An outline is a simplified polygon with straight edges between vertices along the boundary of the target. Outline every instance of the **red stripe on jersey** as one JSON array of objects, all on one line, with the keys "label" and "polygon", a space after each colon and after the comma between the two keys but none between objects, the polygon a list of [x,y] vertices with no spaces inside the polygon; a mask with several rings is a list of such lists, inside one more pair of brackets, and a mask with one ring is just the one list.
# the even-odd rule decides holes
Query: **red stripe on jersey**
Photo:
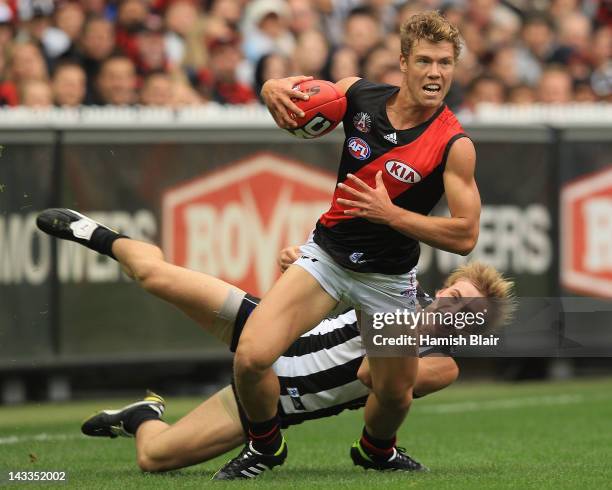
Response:
[{"label": "red stripe on jersey", "polygon": [[[409,190],[427,177],[438,166],[443,163],[444,154],[448,143],[456,134],[463,133],[463,129],[453,113],[446,107],[440,114],[418,138],[410,143],[390,150],[358,170],[355,175],[371,187],[375,187],[375,177],[378,171],[382,171],[383,182],[392,200]],[[332,200],[332,204],[329,210],[321,216],[320,223],[327,228],[332,227],[342,221],[355,218],[344,214],[346,208],[337,203],[337,198],[354,199],[351,195],[336,187]],[[346,180],[342,183],[349,185],[350,181]]]}]

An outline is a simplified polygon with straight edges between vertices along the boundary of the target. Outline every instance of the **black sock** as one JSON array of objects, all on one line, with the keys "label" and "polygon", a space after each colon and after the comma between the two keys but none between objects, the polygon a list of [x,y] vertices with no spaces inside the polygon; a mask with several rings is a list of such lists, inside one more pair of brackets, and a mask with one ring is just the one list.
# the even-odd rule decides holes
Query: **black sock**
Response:
[{"label": "black sock", "polygon": [[281,424],[280,418],[277,413],[272,419],[262,422],[248,422],[248,435],[254,449],[259,452],[265,454],[275,454],[280,448],[282,443]]},{"label": "black sock", "polygon": [[126,431],[131,434],[135,435],[137,430],[142,423],[149,420],[161,420],[160,414],[150,407],[143,405],[143,406],[129,412],[126,416],[123,421],[123,426]]},{"label": "black sock", "polygon": [[396,437],[394,436],[390,439],[381,439],[375,438],[368,433],[364,426],[360,443],[363,449],[369,454],[378,457],[389,458],[392,454],[396,441]]},{"label": "black sock", "polygon": [[115,240],[122,238],[130,238],[122,234],[117,233],[101,226],[95,229],[89,241],[89,247],[98,253],[106,255],[116,260],[116,258],[112,252],[112,246]]}]

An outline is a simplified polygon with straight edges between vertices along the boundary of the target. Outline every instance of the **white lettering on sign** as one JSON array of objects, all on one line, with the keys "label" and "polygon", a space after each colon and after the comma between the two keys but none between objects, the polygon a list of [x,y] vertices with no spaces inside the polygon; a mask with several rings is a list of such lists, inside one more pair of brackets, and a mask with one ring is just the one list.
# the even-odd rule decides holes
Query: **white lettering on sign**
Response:
[{"label": "white lettering on sign", "polygon": [[243,279],[252,265],[260,291],[266,291],[273,285],[278,269],[276,261],[280,250],[286,244],[297,244],[302,243],[323,211],[328,207],[328,201],[292,202],[292,185],[283,185],[265,224],[258,209],[255,197],[251,188],[244,184],[240,189],[240,200],[229,203],[220,209],[208,204],[193,204],[186,207],[185,212],[186,234],[186,267],[230,280]]},{"label": "white lettering on sign", "polygon": [[[547,208],[539,204],[533,204],[524,208],[514,205],[483,205],[480,222],[480,233],[476,247],[469,256],[469,260],[481,260],[492,265],[502,271],[517,273],[538,274],[546,272],[551,266],[553,250],[550,234],[551,218]],[[429,247],[423,246],[418,270],[423,273],[432,265],[434,256],[440,272],[447,273],[468,260],[467,257],[439,250],[432,251]]]},{"label": "white lettering on sign", "polygon": [[583,207],[583,215],[586,231],[585,235],[586,243],[585,265],[586,269],[592,272],[612,271],[612,198],[593,198],[586,203]]},{"label": "white lettering on sign", "polygon": [[[15,213],[0,217],[0,284],[24,284],[39,285],[49,278],[51,267],[51,237],[38,230],[36,226],[36,212],[25,215]],[[96,253],[76,243],[57,239],[57,268],[59,280],[63,283],[84,281],[94,283],[115,282],[126,276],[122,275],[119,264],[114,260]],[[133,213],[118,211],[99,213],[87,213],[91,218],[112,228],[120,230],[132,238],[149,241],[153,241],[157,232],[157,223],[154,215],[149,210],[140,210]]]},{"label": "white lettering on sign", "polygon": [[27,215],[11,214],[0,217],[0,284],[15,284],[28,283],[36,285],[43,283],[49,274],[51,262],[49,238],[37,229],[35,222],[36,213],[31,213]]}]

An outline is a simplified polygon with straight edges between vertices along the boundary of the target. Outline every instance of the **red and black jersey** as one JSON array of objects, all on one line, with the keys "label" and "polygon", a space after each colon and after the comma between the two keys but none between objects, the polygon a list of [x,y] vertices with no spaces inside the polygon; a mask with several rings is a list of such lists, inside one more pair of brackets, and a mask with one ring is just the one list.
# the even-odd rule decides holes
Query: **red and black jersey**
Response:
[{"label": "red and black jersey", "polygon": [[[345,182],[348,173],[352,173],[371,186],[375,187],[375,174],[382,169],[384,182],[393,203],[405,209],[426,215],[430,213],[444,192],[443,177],[447,156],[453,141],[466,136],[456,116],[443,104],[430,119],[415,127],[404,130],[395,130],[387,117],[386,106],[388,99],[399,91],[399,87],[372,83],[362,79],[352,85],[346,93],[347,109],[343,122],[345,134],[345,140],[338,175],[338,182]],[[326,251],[339,265],[358,272],[375,272],[387,274],[400,274],[408,272],[417,264],[420,250],[418,241],[396,231],[390,227],[343,214],[344,208],[337,203],[338,198],[352,199],[350,195],[336,188],[331,207],[318,221],[313,240]]]}]

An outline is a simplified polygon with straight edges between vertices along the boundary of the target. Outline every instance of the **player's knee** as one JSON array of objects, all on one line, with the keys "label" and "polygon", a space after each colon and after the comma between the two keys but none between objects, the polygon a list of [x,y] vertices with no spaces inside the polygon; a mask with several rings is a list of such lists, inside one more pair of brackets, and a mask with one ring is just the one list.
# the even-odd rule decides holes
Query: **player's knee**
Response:
[{"label": "player's knee", "polygon": [[380,386],[374,388],[374,392],[379,403],[384,407],[388,407],[394,409],[405,410],[409,409],[413,399],[412,386],[406,385],[400,383],[400,384]]},{"label": "player's knee", "polygon": [[459,366],[454,361],[448,365],[445,371],[444,375],[444,379],[445,387],[453,383],[458,379],[459,375]]},{"label": "player's knee", "polygon": [[163,273],[163,262],[159,260],[146,258],[140,261],[132,270],[135,278],[144,289],[152,293],[155,293],[165,289],[168,285],[168,280]]},{"label": "player's knee", "polygon": [[153,473],[158,472],[164,471],[166,468],[163,460],[160,460],[152,458],[145,453],[138,454],[137,463],[141,471]]},{"label": "player's knee", "polygon": [[252,348],[248,342],[243,345],[242,338],[234,357],[234,371],[237,377],[240,377],[244,379],[259,378],[265,371],[271,367],[274,361],[273,359],[260,349]]}]

